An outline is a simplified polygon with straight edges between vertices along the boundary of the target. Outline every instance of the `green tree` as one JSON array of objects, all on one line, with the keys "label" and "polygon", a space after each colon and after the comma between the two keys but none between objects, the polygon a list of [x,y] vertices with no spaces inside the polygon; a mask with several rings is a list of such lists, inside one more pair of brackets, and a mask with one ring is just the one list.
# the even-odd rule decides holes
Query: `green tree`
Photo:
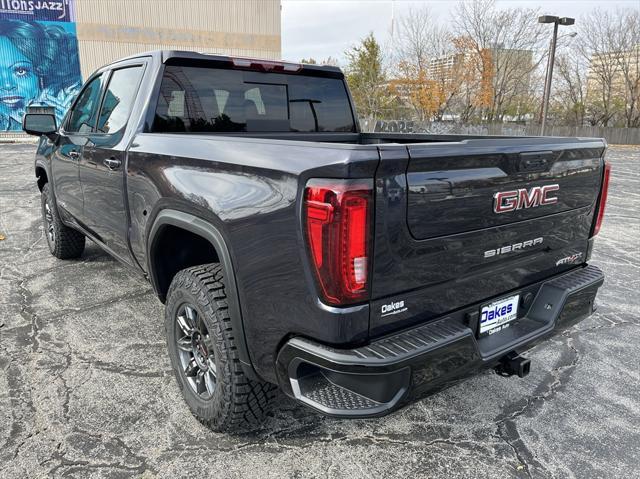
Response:
[{"label": "green tree", "polygon": [[390,92],[381,47],[371,32],[370,34],[344,53],[348,62],[346,69],[346,78],[360,118],[374,119],[381,118],[385,109],[391,106],[393,98]]}]

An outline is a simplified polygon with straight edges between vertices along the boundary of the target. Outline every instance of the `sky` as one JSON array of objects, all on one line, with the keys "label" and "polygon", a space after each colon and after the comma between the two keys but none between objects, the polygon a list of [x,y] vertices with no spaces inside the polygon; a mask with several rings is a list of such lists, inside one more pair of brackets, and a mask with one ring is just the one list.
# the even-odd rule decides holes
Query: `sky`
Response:
[{"label": "sky", "polygon": [[[304,58],[324,59],[330,56],[344,62],[343,52],[372,31],[381,44],[389,44],[392,14],[397,18],[413,9],[428,6],[439,22],[448,23],[450,16],[457,2],[445,0],[428,0],[420,1],[398,0],[282,0],[282,59],[298,61]],[[499,7],[508,8],[514,7],[533,8],[540,8],[541,13],[578,18],[597,7],[611,9],[618,7],[640,8],[640,0],[498,0]]]}]

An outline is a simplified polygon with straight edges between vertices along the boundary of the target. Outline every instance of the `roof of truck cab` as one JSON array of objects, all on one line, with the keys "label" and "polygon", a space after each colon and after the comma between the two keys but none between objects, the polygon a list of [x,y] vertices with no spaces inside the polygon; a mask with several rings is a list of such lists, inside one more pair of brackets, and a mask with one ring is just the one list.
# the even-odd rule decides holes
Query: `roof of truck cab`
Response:
[{"label": "roof of truck cab", "polygon": [[152,50],[121,58],[105,66],[113,65],[123,61],[139,58],[148,57],[153,57],[165,64],[169,59],[178,58],[193,60],[209,60],[225,62],[230,62],[235,58],[245,58],[258,61],[292,63],[297,64],[301,64],[305,70],[313,70],[338,73],[342,74],[342,70],[339,67],[328,65],[306,64],[308,63],[295,62],[284,60],[278,60],[250,57],[222,55],[189,51],[173,50]]}]

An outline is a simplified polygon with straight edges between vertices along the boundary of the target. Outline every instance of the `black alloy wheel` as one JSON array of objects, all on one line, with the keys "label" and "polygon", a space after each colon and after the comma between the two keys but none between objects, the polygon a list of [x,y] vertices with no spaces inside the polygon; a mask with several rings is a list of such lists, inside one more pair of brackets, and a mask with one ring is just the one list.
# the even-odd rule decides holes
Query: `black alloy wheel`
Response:
[{"label": "black alloy wheel", "polygon": [[175,322],[175,336],[176,346],[183,372],[192,391],[203,399],[209,399],[213,394],[215,390],[217,379],[216,375],[215,348],[212,343],[210,335],[204,322],[194,306],[185,303],[177,311]]}]

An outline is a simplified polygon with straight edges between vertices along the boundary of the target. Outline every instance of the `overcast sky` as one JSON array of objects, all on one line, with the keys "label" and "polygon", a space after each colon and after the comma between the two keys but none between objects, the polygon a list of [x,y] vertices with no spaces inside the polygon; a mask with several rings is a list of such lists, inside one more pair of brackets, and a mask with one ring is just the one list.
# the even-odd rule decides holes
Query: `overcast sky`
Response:
[{"label": "overcast sky", "polygon": [[[392,14],[392,9],[396,19],[411,10],[426,5],[436,15],[439,22],[448,23],[456,2],[444,0],[407,1],[402,0],[326,0],[282,0],[282,58],[294,61],[310,57],[320,60],[330,56],[342,61],[344,51],[372,31],[378,40],[385,43],[389,37]],[[540,8],[542,13],[579,18],[583,14],[597,7],[611,9],[618,7],[640,8],[640,0],[499,0],[497,5],[507,8],[511,7]]]}]

